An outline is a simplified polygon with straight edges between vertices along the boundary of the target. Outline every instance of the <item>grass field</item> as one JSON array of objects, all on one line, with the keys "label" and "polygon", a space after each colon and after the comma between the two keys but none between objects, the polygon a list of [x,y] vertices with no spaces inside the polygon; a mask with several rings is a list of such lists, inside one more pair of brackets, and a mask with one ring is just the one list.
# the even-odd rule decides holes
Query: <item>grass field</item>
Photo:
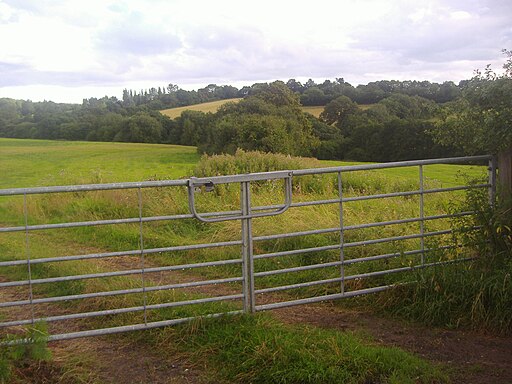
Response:
[{"label": "grass field", "polygon": [[[185,326],[153,333],[143,343],[162,351],[170,345],[199,365],[209,367],[218,382],[340,382],[356,383],[367,382],[414,383],[446,382],[446,376],[435,367],[402,351],[378,346],[361,338],[308,328],[285,326],[260,315],[254,317]],[[87,143],[0,139],[0,166],[5,172],[0,188],[178,178],[191,175],[200,158],[193,147],[114,143]],[[29,203],[29,223],[81,221],[138,216],[137,194],[132,191],[114,191],[31,197]],[[30,252],[35,259],[59,255],[79,255],[85,252],[113,252],[139,248],[139,223],[30,233]],[[240,221],[205,225],[191,219],[172,222],[144,223],[144,243],[146,248],[238,240],[240,235]],[[256,236],[277,233],[332,227],[339,226],[338,208],[321,207],[309,207],[272,218],[255,220],[253,231]],[[346,208],[345,224],[390,220],[417,214],[418,198],[363,204],[357,202]],[[390,169],[382,173],[364,172],[349,179],[348,193],[359,191],[378,193],[417,185],[418,168]],[[140,260],[134,256],[120,261],[116,258],[87,261],[71,261],[33,267],[33,278],[93,273],[138,267]],[[137,287],[140,282],[140,276],[121,276],[108,279],[94,279],[48,285],[35,289],[36,297],[79,294]],[[144,192],[141,208],[146,216],[188,213],[186,193],[155,188]],[[147,266],[163,266],[240,257],[239,247],[223,247],[218,249],[156,254],[146,259]],[[427,185],[457,185],[460,172],[475,176],[486,172],[483,167],[439,166],[426,167]],[[307,265],[339,259],[339,251],[322,253],[316,252],[307,257],[264,260],[256,266],[258,271]],[[317,247],[337,240],[336,234],[272,242],[261,242],[257,248],[258,253],[284,251],[299,247]],[[236,207],[240,200],[238,190],[226,188],[197,197],[200,208],[210,211]],[[312,178],[305,181],[294,192],[294,201],[332,198],[335,191],[331,178],[323,181]],[[161,275],[146,280],[146,285],[151,286],[192,277],[213,278],[237,276],[240,270],[228,266],[219,269],[203,268],[190,276],[177,274]],[[134,294],[79,302],[79,311],[90,311],[140,305],[141,296]],[[338,267],[324,272],[314,270],[259,279],[260,287],[301,282],[312,277],[329,278],[340,273]],[[0,261],[25,258],[26,237],[24,233],[12,233],[0,241]],[[23,205],[20,199],[2,198],[0,202],[1,225],[23,225]],[[211,305],[180,309],[158,309],[149,311],[150,321],[211,312]],[[202,298],[205,292],[168,290],[147,295],[148,302],[164,302]],[[91,324],[98,326],[112,326],[143,321],[140,313],[109,317]],[[271,184],[256,189],[253,196],[255,203],[276,204],[276,186]],[[346,235],[346,241],[356,241],[366,236],[402,234],[404,229],[371,229]],[[430,200],[425,214],[434,214],[445,208],[450,198],[442,196]],[[22,279],[27,267],[6,268],[1,274],[4,279]],[[305,163],[315,167],[336,166],[344,163],[309,160]],[[346,253],[347,258],[368,255],[372,246]],[[372,249],[376,252],[394,251],[395,244]],[[215,286],[214,290],[241,289],[237,283],[225,288]],[[240,309],[240,305],[227,303],[224,310]],[[339,285],[327,287],[319,293],[328,293]],[[72,303],[58,309],[77,309]],[[356,266],[352,272],[368,271]],[[299,297],[309,292],[291,292]],[[400,266],[409,260],[397,260]],[[378,268],[375,263],[367,268]]]},{"label": "grass field", "polygon": [[[8,188],[75,184],[84,183],[102,183],[128,181],[141,181],[151,179],[174,179],[191,176],[194,169],[200,158],[195,147],[155,144],[125,143],[82,142],[18,139],[10,139],[0,138],[0,165],[5,174],[0,180],[0,188]],[[482,174],[482,167],[445,165],[425,166],[424,174],[427,179],[438,181],[445,185],[454,185],[460,183],[461,176],[475,177]],[[412,179],[417,178],[418,172],[417,167],[386,169],[381,173],[394,177]],[[363,164],[358,162],[319,161],[313,166],[322,167]]]},{"label": "grass field", "polygon": [[210,112],[215,113],[219,107],[226,103],[231,102],[237,102],[241,100],[241,98],[236,98],[234,99],[229,99],[210,102],[193,105],[181,107],[172,108],[160,111],[163,114],[168,116],[172,119],[179,117],[183,111],[187,110],[198,111],[206,113]]},{"label": "grass field", "polygon": [[318,118],[323,111],[324,110],[324,106],[302,106],[302,111],[305,112],[309,113]]},{"label": "grass field", "polygon": [[0,181],[0,188],[28,187],[35,186],[64,185],[82,183],[97,183],[146,180],[151,178],[172,179],[190,175],[199,158],[195,147],[152,144],[76,142],[60,141],[0,139],[0,167],[3,171],[3,175]]}]

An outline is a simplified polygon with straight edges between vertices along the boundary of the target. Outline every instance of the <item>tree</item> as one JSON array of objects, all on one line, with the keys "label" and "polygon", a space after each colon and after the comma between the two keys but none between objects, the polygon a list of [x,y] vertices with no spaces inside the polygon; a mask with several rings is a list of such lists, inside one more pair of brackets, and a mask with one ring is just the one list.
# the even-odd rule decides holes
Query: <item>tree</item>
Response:
[{"label": "tree", "polygon": [[[233,154],[239,148],[246,150],[254,150],[295,155],[310,155],[318,143],[318,138],[314,136],[312,124],[300,107],[297,94],[293,93],[283,82],[277,81],[270,84],[264,83],[254,85],[251,89],[251,94],[237,103],[227,103],[220,107],[216,114],[211,114],[212,118],[211,122],[203,126],[203,132],[199,140],[198,150],[209,154],[218,153],[228,153]],[[189,133],[192,127],[188,125]]]},{"label": "tree", "polygon": [[321,106],[326,105],[327,99],[325,94],[319,87],[315,86],[307,89],[300,97],[300,101],[302,105],[307,106]]},{"label": "tree", "polygon": [[357,114],[359,110],[357,104],[352,101],[352,100],[345,96],[341,96],[327,104],[323,111],[320,115],[320,119],[327,124],[331,125],[335,124],[339,127],[341,127],[346,119],[351,115]]},{"label": "tree", "polygon": [[460,99],[452,104],[446,109],[442,120],[432,132],[435,138],[439,143],[453,145],[460,148],[467,154],[487,153],[499,156],[500,182],[504,194],[512,192],[512,65],[512,51],[504,50],[507,59],[503,67],[504,73],[498,74],[488,65],[484,71],[476,71],[476,75],[470,80],[466,82]]}]

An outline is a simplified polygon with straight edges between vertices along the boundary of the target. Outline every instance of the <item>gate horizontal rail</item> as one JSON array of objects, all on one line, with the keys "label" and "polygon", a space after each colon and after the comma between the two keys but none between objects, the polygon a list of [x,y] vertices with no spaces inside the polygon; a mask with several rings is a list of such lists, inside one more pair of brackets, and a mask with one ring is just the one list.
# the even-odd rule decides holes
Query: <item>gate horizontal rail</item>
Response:
[{"label": "gate horizontal rail", "polygon": [[[429,255],[456,250],[459,246],[446,239],[454,233],[452,228],[441,227],[427,230],[427,223],[442,223],[475,215],[473,211],[425,213],[425,197],[474,189],[488,189],[491,203],[495,195],[496,165],[491,156],[463,157],[270,172],[173,180],[28,188],[0,189],[0,198],[7,201],[18,196],[23,198],[18,221],[0,222],[0,236],[24,236],[24,242],[13,257],[0,257],[0,329],[8,330],[42,321],[50,323],[99,318],[104,320],[85,324],[92,329],[73,331],[58,327],[48,340],[58,340],[139,330],[178,324],[198,318],[258,311],[380,292],[404,282],[388,280],[388,276],[435,266],[467,261],[468,257],[431,259]],[[28,199],[50,194],[69,194],[79,199],[89,192],[136,190],[138,216],[95,219],[34,223],[30,220]],[[42,253],[32,243],[36,232],[45,233],[101,227],[109,228],[123,225],[136,226],[137,249],[94,252]],[[378,170],[399,167],[418,167],[418,188],[380,193],[344,196],[348,176],[355,172]],[[172,225],[176,228],[196,220],[207,230],[224,223],[240,221],[239,230],[228,230],[232,238],[219,240],[215,229],[210,239],[193,244],[174,244],[158,247],[146,247],[145,229],[151,225]],[[474,163],[489,162],[489,179],[487,183],[441,187],[425,187],[424,165]],[[290,232],[285,231],[286,222],[280,226],[282,233],[263,234],[253,226],[277,216],[287,217],[289,211],[334,206],[339,225],[322,228],[319,222],[316,228]],[[383,199],[403,199],[417,205],[417,216],[371,221],[346,225],[347,205]],[[331,174],[336,178],[336,197],[324,196],[312,201],[295,201],[294,181],[309,176],[319,177]],[[239,184],[239,208],[200,212],[195,194],[215,190],[221,185]],[[157,190],[183,200],[189,212],[143,215],[142,189]],[[269,183],[282,187],[283,195],[272,194],[282,202],[253,205],[254,184]],[[98,263],[106,260],[105,271],[102,263],[96,266],[99,270],[67,273],[54,266],[69,262]],[[84,292],[47,293],[55,284],[86,283]],[[25,308],[22,318],[9,319],[11,308]],[[85,311],[72,302],[92,300],[100,307],[87,306]],[[198,253],[217,249],[214,259],[196,258]],[[197,307],[200,313],[188,316],[184,308],[210,304],[212,307]],[[134,315],[120,321],[136,323],[118,326],[116,315]],[[328,244],[307,245],[306,239],[315,237]],[[87,281],[118,282],[120,286],[99,283],[90,287]],[[363,240],[353,234],[372,229],[378,238],[363,232]],[[148,265],[150,255],[160,256],[159,263]],[[280,249],[280,242],[291,242],[292,249]],[[383,229],[396,227],[398,232],[386,235]],[[321,294],[312,288],[321,286],[326,287]],[[143,321],[137,320],[136,313],[143,314]],[[47,247],[52,249],[51,238],[47,238]],[[108,303],[112,299],[114,308],[106,308]],[[65,307],[54,307],[60,303],[70,303]],[[426,244],[430,239],[435,239],[434,246]],[[477,226],[470,226],[466,230],[477,230]],[[115,301],[115,297],[124,297],[123,301]],[[167,312],[176,309],[184,312]]]}]

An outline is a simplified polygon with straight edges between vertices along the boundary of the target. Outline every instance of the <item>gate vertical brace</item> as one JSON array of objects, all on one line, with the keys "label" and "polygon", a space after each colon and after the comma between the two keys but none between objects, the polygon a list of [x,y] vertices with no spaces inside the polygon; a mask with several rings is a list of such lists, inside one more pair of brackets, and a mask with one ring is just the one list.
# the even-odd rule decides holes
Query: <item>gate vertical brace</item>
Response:
[{"label": "gate vertical brace", "polygon": [[424,224],[424,182],[423,169],[423,165],[419,165],[419,183],[420,197],[419,201],[420,207],[419,206],[420,212],[420,232],[421,236],[420,238],[421,260],[421,265],[425,265],[425,252],[424,235],[425,231]]},{"label": "gate vertical brace", "polygon": [[139,220],[139,240],[141,271],[141,282],[143,293],[144,318],[144,324],[147,325],[147,297],[145,279],[145,267],[144,244],[143,228],[142,211],[142,192],[139,186],[137,193],[138,200]]},{"label": "gate vertical brace", "polygon": [[345,278],[344,261],[345,257],[344,252],[344,221],[343,206],[343,202],[342,181],[341,172],[338,172],[338,180],[339,202],[339,213],[340,235],[340,263],[341,263],[340,267],[341,283],[340,290],[343,295],[345,292]]},{"label": "gate vertical brace", "polygon": [[29,285],[29,298],[31,313],[31,321],[33,325],[34,323],[35,316],[34,313],[33,295],[32,278],[31,264],[30,245],[29,240],[28,217],[28,212],[27,195],[28,194],[24,193],[23,206],[24,213],[25,233],[25,249],[27,264],[27,269]]},{"label": "gate vertical brace", "polygon": [[243,279],[244,312],[249,313],[255,312],[254,273],[253,246],[252,232],[251,203],[250,182],[241,182],[241,189],[242,223],[242,257]]},{"label": "gate vertical brace", "polygon": [[493,209],[496,207],[497,185],[497,159],[494,155],[493,157],[489,162],[488,175],[490,187],[489,185],[489,203],[491,208]]}]

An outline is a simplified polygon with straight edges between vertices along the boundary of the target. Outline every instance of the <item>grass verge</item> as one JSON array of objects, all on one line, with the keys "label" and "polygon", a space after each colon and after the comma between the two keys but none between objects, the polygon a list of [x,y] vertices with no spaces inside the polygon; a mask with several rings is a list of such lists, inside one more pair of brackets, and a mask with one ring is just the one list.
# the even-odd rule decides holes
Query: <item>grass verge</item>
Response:
[{"label": "grass verge", "polygon": [[510,260],[499,265],[490,266],[482,260],[470,264],[434,268],[425,270],[417,274],[417,283],[402,287],[380,296],[380,306],[395,315],[430,325],[457,328],[461,327],[487,331],[496,334],[512,334],[512,264]]},{"label": "grass verge", "polygon": [[199,321],[186,325],[152,333],[149,338],[143,337],[147,341],[162,346],[174,345],[177,351],[185,354],[196,364],[204,365],[212,376],[212,382],[259,383],[408,383],[448,383],[448,378],[441,368],[397,348],[379,346],[352,333],[335,331],[300,325],[285,325],[275,320],[268,314],[252,315],[237,316],[205,321]]}]

